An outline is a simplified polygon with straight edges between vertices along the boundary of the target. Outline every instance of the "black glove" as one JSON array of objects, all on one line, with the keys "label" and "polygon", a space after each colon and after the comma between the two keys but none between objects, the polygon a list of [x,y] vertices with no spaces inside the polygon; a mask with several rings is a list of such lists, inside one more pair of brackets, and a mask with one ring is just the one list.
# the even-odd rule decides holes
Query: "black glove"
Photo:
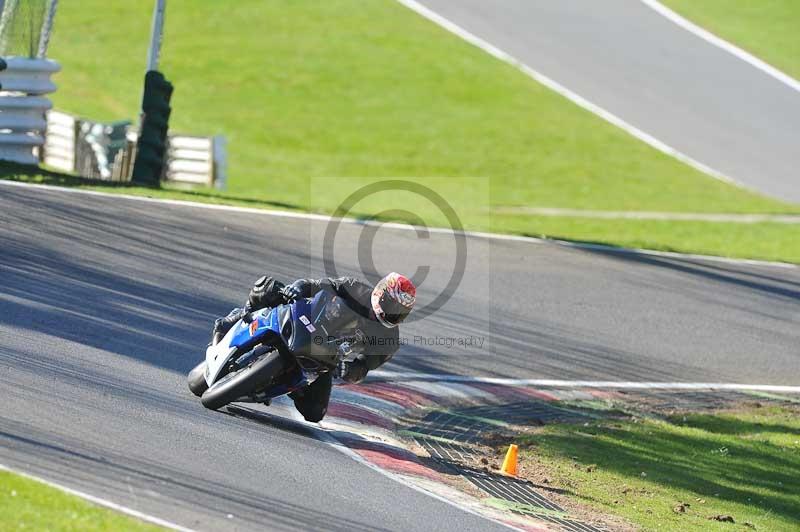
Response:
[{"label": "black glove", "polygon": [[268,307],[273,307],[282,303],[281,291],[284,287],[283,283],[274,279],[269,276],[263,276],[256,281],[251,289],[248,297],[248,301],[245,307],[248,312]]},{"label": "black glove", "polygon": [[357,384],[363,381],[367,374],[368,370],[364,356],[361,355],[352,360],[341,360],[333,375],[349,383]]},{"label": "black glove", "polygon": [[247,316],[247,311],[242,308],[235,308],[226,316],[215,320],[212,335],[212,341],[210,345],[214,345],[219,342],[237,321]]},{"label": "black glove", "polygon": [[286,302],[290,303],[298,299],[302,296],[302,290],[301,286],[302,281],[295,281],[295,282],[282,288],[280,292]]}]

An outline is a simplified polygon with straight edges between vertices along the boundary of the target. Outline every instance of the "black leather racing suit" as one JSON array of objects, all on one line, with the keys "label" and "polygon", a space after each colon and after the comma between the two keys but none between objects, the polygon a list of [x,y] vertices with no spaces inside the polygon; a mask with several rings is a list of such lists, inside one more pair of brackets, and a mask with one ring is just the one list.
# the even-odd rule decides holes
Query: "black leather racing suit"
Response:
[{"label": "black leather racing suit", "polygon": [[[248,312],[278,305],[287,302],[284,292],[293,292],[296,297],[311,297],[324,288],[328,287],[333,289],[359,317],[356,328],[360,333],[361,342],[351,346],[355,355],[352,361],[346,362],[340,374],[344,381],[356,383],[364,379],[367,372],[380,366],[389,360],[399,348],[399,331],[397,327],[387,328],[377,321],[371,309],[371,295],[373,288],[363,281],[350,277],[315,279],[300,279],[287,286],[269,276],[265,276],[257,280],[250,292],[247,303],[243,309],[234,309],[228,316],[216,320],[214,328],[214,342],[218,341],[232,326]],[[319,376],[311,385],[290,394],[297,408],[306,420],[316,422],[321,420],[326,413],[331,391],[333,374],[327,373]]]}]

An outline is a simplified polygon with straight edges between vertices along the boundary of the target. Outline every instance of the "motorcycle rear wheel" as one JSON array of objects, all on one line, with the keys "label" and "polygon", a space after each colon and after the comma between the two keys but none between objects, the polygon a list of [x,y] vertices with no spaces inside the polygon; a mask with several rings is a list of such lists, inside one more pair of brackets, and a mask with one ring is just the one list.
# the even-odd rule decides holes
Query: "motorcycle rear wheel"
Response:
[{"label": "motorcycle rear wheel", "polygon": [[212,410],[216,410],[239,398],[248,396],[257,389],[257,387],[269,381],[283,370],[283,360],[279,351],[273,350],[264,355],[246,367],[224,377],[203,393],[201,399],[203,406]]}]

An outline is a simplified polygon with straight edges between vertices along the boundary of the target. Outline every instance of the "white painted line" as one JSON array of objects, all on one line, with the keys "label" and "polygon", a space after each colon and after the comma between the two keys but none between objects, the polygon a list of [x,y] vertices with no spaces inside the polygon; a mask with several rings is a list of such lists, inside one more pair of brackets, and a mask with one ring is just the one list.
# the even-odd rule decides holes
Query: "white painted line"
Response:
[{"label": "white painted line", "polygon": [[125,514],[143,521],[173,530],[184,532],[194,532],[193,530],[159,518],[118,504],[56,483],[0,464],[0,470],[7,471],[38,482],[72,495],[79,497],[97,505],[105,507],[123,514]]},{"label": "white painted line", "polygon": [[696,35],[706,41],[728,52],[790,87],[796,91],[800,92],[800,82],[792,77],[746,51],[704,29],[683,17],[657,0],[640,0],[644,4],[684,29]]},{"label": "white painted line", "polygon": [[205,203],[165,198],[159,198],[101,191],[78,188],[0,179],[0,186],[5,186],[25,188],[39,188],[59,192],[85,195],[108,198],[122,198],[127,200],[170,205],[234,212],[265,215],[292,218],[298,218],[325,221],[329,221],[332,217],[302,212],[283,211],[210,203]]},{"label": "white painted line", "polygon": [[749,224],[760,223],[800,224],[800,214],[789,215],[771,214],[725,213],[673,212],[641,211],[611,211],[580,209],[542,207],[509,206],[492,208],[490,212],[504,214],[515,214],[550,217],[565,217],[618,220],[689,221],[735,223]]},{"label": "white painted line", "polygon": [[370,376],[384,380],[401,383],[420,382],[455,383],[478,383],[511,386],[535,386],[561,388],[637,389],[690,390],[713,390],[754,391],[784,393],[800,393],[800,386],[726,383],[702,382],[646,382],[612,381],[570,380],[538,379],[522,379],[466,376],[446,374],[403,373],[379,370],[370,372]]},{"label": "white painted line", "polygon": [[702,163],[668,145],[603,108],[593,103],[550,78],[535,70],[509,54],[473,34],[414,0],[396,0],[400,3],[500,60],[505,62],[515,67],[538,82],[583,108],[593,113],[654,148],[673,157],[690,166],[719,180],[750,190],[747,186],[735,180],[729,176]]},{"label": "white painted line", "polygon": [[[732,258],[718,256],[657,251],[644,249],[617,247],[609,245],[562,241],[553,239],[473,231],[464,231],[458,233],[471,237],[505,241],[517,241],[532,244],[551,244],[578,249],[599,250],[616,253],[664,257],[705,261],[738,265],[745,265],[797,269],[798,265],[783,262]],[[332,220],[331,216],[308,213],[303,213],[205,203],[113,193],[75,188],[5,180],[0,179],[0,186],[9,186],[25,188],[39,188],[47,190],[109,198],[121,198],[129,200],[223,211],[328,222]],[[366,221],[342,217],[341,222],[350,224],[376,226],[401,230],[417,231],[420,227],[396,223],[385,223],[374,221]],[[456,232],[448,228],[425,227],[430,233],[451,234]]]}]

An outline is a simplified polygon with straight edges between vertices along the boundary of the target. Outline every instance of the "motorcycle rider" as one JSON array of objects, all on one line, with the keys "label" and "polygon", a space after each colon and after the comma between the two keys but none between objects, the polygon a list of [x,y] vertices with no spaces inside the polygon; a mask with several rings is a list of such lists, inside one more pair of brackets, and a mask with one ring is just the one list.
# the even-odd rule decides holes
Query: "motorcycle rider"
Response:
[{"label": "motorcycle rider", "polygon": [[299,298],[312,297],[323,289],[331,289],[345,301],[346,305],[358,315],[356,330],[359,341],[348,345],[352,352],[342,360],[334,375],[330,372],[322,374],[311,384],[289,394],[298,410],[307,421],[318,422],[323,418],[327,410],[332,386],[332,378],[336,376],[349,383],[359,383],[364,379],[368,371],[377,368],[389,360],[397,350],[400,344],[398,326],[410,313],[415,301],[416,289],[412,281],[403,275],[393,272],[383,278],[373,287],[357,278],[349,277],[314,279],[299,279],[288,285],[265,275],[258,279],[250,291],[245,307],[235,309],[226,317],[217,319],[214,326],[212,343],[216,344],[236,322],[250,312],[291,302]]}]

